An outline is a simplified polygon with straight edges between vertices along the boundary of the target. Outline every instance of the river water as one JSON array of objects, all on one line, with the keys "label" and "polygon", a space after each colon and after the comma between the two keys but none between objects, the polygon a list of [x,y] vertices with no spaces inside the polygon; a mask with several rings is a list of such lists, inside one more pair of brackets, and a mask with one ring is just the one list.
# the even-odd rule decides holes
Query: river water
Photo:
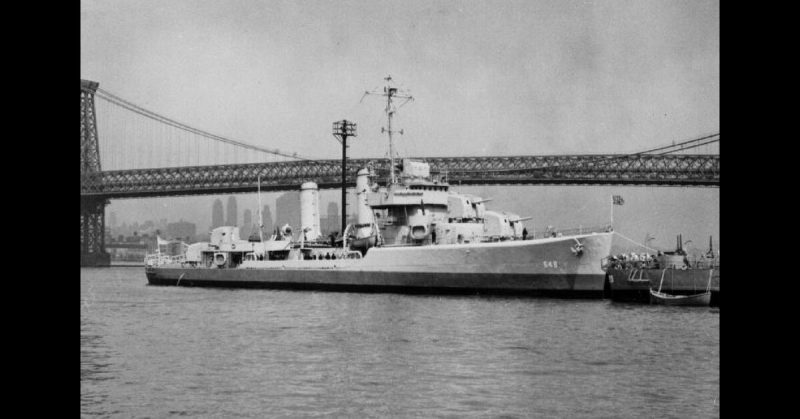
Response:
[{"label": "river water", "polygon": [[81,413],[85,417],[423,417],[719,417],[719,308],[669,308],[607,301],[463,296],[430,296],[147,286],[143,267],[81,269]]}]

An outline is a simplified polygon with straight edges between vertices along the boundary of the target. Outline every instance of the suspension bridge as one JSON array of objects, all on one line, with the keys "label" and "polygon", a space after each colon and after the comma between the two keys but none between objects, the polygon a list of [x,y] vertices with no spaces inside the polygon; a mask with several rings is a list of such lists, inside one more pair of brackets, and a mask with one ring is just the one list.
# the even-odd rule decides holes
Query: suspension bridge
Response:
[{"label": "suspension bridge", "polygon": [[[97,82],[81,79],[81,266],[108,265],[108,256],[104,249],[105,207],[110,199],[255,192],[261,177],[261,190],[282,191],[296,190],[302,182],[313,181],[322,189],[340,188],[342,176],[341,159],[317,160],[291,152],[259,146],[203,131],[146,109],[100,88]],[[631,153],[611,154],[463,157],[422,157],[430,164],[432,174],[444,177],[452,184],[471,185],[629,185],[711,187],[719,187],[719,132],[678,143]],[[389,158],[349,159],[346,164],[346,183],[351,187],[355,185],[355,174],[361,167],[371,166],[382,180],[389,176]]]}]

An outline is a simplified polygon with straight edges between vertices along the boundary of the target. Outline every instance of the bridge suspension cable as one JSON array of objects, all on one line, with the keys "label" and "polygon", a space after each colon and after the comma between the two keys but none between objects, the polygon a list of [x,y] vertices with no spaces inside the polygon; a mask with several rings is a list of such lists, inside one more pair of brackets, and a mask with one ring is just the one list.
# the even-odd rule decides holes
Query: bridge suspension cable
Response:
[{"label": "bridge suspension cable", "polygon": [[201,136],[215,141],[232,145],[242,148],[284,157],[301,160],[312,160],[312,159],[300,156],[296,153],[288,153],[275,149],[271,149],[231,139],[207,132],[187,125],[170,118],[158,114],[117,96],[105,90],[98,87],[96,93],[97,97],[150,119],[178,128],[187,132]]},{"label": "bridge suspension cable", "polygon": [[669,154],[681,151],[686,151],[710,144],[719,143],[720,139],[720,133],[715,133],[713,134],[690,140],[685,141],[678,143],[647,150],[641,152],[633,153],[634,155],[645,154],[653,154],[658,155],[665,154]]},{"label": "bridge suspension cable", "polygon": [[[616,155],[575,155],[573,160],[563,163],[564,159],[556,158],[553,159],[553,165],[524,169],[526,171],[542,171],[551,170],[555,168],[562,169],[572,169],[580,167],[593,168],[597,168],[598,164],[618,162],[623,158],[635,158],[669,154],[687,150],[719,142],[720,133],[716,133],[698,138],[666,146],[659,147],[640,152]],[[513,172],[518,172],[522,169],[516,168],[493,168],[477,167],[473,169],[460,170],[464,172],[490,172],[494,173]]]}]

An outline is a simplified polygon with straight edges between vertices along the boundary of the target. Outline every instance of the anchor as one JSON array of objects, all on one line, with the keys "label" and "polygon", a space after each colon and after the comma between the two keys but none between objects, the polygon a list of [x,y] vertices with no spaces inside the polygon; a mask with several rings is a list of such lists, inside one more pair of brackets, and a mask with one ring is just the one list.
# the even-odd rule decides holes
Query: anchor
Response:
[{"label": "anchor", "polygon": [[576,257],[577,256],[581,256],[583,252],[584,247],[582,243],[576,238],[572,238],[576,243],[575,245],[570,248],[570,249]]}]

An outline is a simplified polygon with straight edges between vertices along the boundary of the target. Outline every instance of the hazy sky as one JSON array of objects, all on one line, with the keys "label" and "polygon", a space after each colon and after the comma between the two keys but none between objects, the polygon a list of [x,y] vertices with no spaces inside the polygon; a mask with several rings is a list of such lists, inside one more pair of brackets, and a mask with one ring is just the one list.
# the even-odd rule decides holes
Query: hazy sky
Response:
[{"label": "hazy sky", "polygon": [[[339,158],[341,146],[330,136],[331,122],[345,118],[359,123],[359,135],[349,152],[352,157],[385,157],[386,141],[379,132],[384,120],[380,98],[369,97],[358,103],[364,91],[378,87],[388,73],[417,99],[400,110],[395,127],[406,132],[398,141],[399,153],[411,156],[607,153],[636,151],[719,131],[719,1],[336,1],[85,1],[81,3],[81,77],[99,82],[100,87],[135,103],[198,128],[235,139],[317,158]],[[649,188],[615,188],[646,202],[649,216],[639,215],[643,224],[665,223],[675,231],[689,224],[691,229],[718,235],[719,189]],[[177,200],[113,200],[119,220],[144,220],[139,215]],[[169,205],[168,217],[210,222],[211,197],[184,199],[185,203],[208,200],[208,205]],[[527,187],[525,196],[561,190],[551,208],[560,208],[559,199],[572,202],[607,190],[581,187]],[[702,220],[665,212],[662,217],[653,217],[676,199],[693,214],[703,214]],[[632,234],[639,236],[646,225],[631,225]],[[507,192],[511,202],[520,195],[516,192]]]}]

